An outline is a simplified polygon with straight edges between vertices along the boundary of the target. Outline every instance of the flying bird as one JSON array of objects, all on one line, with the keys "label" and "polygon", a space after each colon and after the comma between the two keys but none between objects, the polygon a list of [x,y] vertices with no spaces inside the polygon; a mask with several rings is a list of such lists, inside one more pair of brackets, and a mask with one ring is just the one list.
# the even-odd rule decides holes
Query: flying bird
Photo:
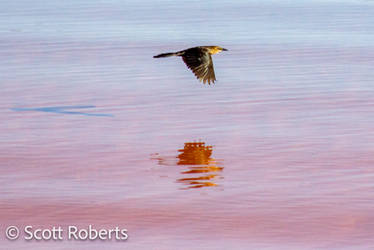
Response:
[{"label": "flying bird", "polygon": [[194,73],[197,78],[205,84],[207,82],[208,84],[212,83],[216,80],[214,70],[213,63],[211,55],[216,54],[222,51],[227,51],[227,49],[217,46],[199,46],[176,52],[165,53],[154,56],[154,58],[168,57],[173,56],[181,56],[184,62],[187,66]]}]

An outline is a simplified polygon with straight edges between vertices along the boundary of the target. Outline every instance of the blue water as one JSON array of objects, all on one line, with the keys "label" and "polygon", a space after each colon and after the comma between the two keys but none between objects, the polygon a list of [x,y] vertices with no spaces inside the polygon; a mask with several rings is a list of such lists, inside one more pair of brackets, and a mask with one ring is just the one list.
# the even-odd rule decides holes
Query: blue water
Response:
[{"label": "blue water", "polygon": [[288,44],[299,43],[312,45],[351,46],[371,46],[373,38],[372,32],[374,28],[372,11],[374,7],[374,2],[361,0],[353,1],[253,1],[193,1],[178,2],[172,1],[160,1],[156,4],[152,1],[35,1],[20,0],[16,1],[3,1],[0,19],[1,35],[5,41],[11,38],[23,38],[44,40],[55,39],[54,42],[63,41],[103,41],[141,43],[179,43],[189,45],[197,43],[249,44]]}]

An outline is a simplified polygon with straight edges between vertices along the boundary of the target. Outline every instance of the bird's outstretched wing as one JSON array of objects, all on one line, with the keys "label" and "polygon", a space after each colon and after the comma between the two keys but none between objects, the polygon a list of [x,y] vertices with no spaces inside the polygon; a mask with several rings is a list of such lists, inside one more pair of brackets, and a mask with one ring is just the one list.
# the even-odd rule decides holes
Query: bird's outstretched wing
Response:
[{"label": "bird's outstretched wing", "polygon": [[208,84],[212,83],[216,80],[214,71],[213,62],[210,54],[206,52],[204,52],[200,50],[192,50],[190,49],[185,51],[185,52],[182,56],[183,60],[187,66],[187,67],[191,69],[197,78],[204,83],[208,82]]}]

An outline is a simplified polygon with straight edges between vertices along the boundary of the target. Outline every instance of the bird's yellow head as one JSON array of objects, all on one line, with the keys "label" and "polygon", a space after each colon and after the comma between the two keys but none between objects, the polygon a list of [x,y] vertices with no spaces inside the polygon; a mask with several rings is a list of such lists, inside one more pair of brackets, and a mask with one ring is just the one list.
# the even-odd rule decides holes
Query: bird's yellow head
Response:
[{"label": "bird's yellow head", "polygon": [[219,46],[210,46],[208,47],[209,49],[209,53],[212,54],[216,54],[222,51],[226,51],[228,50]]}]

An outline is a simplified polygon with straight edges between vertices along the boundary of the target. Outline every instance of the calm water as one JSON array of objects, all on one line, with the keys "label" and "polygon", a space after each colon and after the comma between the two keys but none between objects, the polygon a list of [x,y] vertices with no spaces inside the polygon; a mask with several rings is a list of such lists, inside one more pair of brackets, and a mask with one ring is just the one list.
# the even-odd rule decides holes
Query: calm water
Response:
[{"label": "calm water", "polygon": [[[0,117],[0,240],[2,249],[369,249],[374,246],[374,89],[373,85],[374,35],[374,1],[368,1],[234,1],[162,1],[156,4],[152,1],[85,1],[34,1],[2,1],[0,15]],[[90,223],[99,228],[127,228],[129,235],[127,242],[71,241],[26,242],[23,238],[12,242],[5,239],[5,229],[8,225],[46,227],[76,225],[85,229]],[[210,86],[199,83],[179,58],[152,59],[155,54],[179,50],[198,45],[219,45],[230,50],[213,56],[217,80],[216,84]]]}]

